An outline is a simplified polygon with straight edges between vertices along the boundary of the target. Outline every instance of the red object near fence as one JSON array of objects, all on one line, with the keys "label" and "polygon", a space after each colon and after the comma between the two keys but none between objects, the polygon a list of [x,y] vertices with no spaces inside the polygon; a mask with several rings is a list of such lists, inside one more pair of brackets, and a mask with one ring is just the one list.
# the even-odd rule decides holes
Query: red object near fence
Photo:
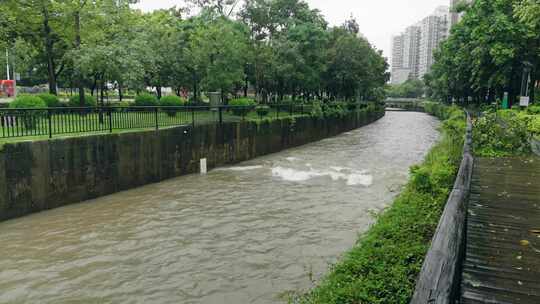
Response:
[{"label": "red object near fence", "polygon": [[15,81],[13,80],[0,80],[0,97],[11,97],[15,95]]}]

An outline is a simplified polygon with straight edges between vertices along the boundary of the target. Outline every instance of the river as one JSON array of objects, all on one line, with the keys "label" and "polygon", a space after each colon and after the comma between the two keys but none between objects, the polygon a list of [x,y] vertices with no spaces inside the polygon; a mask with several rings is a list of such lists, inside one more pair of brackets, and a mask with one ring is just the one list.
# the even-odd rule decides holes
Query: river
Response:
[{"label": "river", "polygon": [[387,207],[407,180],[409,167],[421,161],[439,136],[437,129],[439,122],[433,117],[421,113],[389,112],[385,117],[370,125],[336,137],[253,160],[232,167],[213,170],[206,175],[190,175],[93,200],[1,223],[0,230],[0,303],[262,303],[284,303],[291,292],[306,291],[325,274],[341,255],[353,246],[359,233],[366,231],[374,220],[373,215]]}]

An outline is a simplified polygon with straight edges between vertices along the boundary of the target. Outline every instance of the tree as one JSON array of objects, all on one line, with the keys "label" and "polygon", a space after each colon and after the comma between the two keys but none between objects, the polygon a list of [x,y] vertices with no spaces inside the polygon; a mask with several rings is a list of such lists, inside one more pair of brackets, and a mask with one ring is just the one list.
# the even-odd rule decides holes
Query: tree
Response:
[{"label": "tree", "polygon": [[537,80],[536,73],[539,62],[538,41],[538,1],[499,0],[495,1],[483,0],[476,0],[471,4],[463,7],[465,14],[462,21],[454,27],[448,40],[443,43],[436,55],[436,61],[428,78],[429,92],[442,99],[449,100],[456,100],[465,102],[471,98],[477,102],[487,101],[491,102],[497,98],[502,98],[503,92],[509,92],[511,105],[520,93],[521,77],[525,62],[530,62],[533,66],[533,80]]},{"label": "tree", "polygon": [[220,91],[224,100],[227,93],[231,92],[235,85],[243,82],[245,75],[245,56],[247,49],[249,36],[246,29],[243,25],[224,18],[220,18],[204,26],[199,27],[193,34],[190,47],[194,62],[199,71],[204,88],[209,91]]},{"label": "tree", "polygon": [[387,96],[395,98],[419,98],[423,97],[425,91],[424,82],[420,80],[416,79],[408,79],[405,83],[398,85],[391,85],[387,90]]},{"label": "tree", "polygon": [[10,22],[12,30],[19,39],[22,39],[32,45],[40,51],[39,57],[43,57],[45,63],[50,94],[57,94],[57,78],[64,68],[66,63],[64,57],[69,47],[65,39],[66,26],[62,19],[63,14],[59,5],[55,2],[48,0],[8,0],[4,7],[12,13],[13,18]]},{"label": "tree", "polygon": [[[227,0],[190,0],[202,9],[197,15],[184,19],[185,10],[176,8],[145,13],[130,8],[134,0],[74,0],[64,1],[42,0],[7,0],[7,6],[0,7],[1,15],[0,44],[9,44],[26,74],[25,81],[34,81],[39,84],[46,80],[53,94],[58,87],[77,89],[83,105],[86,91],[99,96],[100,104],[104,105],[104,93],[112,86],[118,90],[121,99],[126,88],[140,92],[151,86],[161,98],[163,87],[172,87],[178,95],[187,87],[191,87],[194,101],[200,101],[201,91],[220,91],[224,101],[231,95],[236,96],[241,89],[246,97],[250,88],[254,88],[259,99],[265,102],[280,101],[289,98],[293,100],[330,99],[380,98],[382,89],[388,78],[386,59],[363,38],[358,37],[359,27],[355,19],[347,20],[342,27],[330,28],[318,10],[313,9],[303,0],[247,0],[238,12],[239,1]],[[232,18],[237,11],[239,19]]]}]

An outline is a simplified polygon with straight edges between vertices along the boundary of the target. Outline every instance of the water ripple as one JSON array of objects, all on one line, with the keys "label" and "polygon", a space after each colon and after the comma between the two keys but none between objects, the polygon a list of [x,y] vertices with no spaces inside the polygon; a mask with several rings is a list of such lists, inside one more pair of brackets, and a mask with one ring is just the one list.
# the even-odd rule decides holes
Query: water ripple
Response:
[{"label": "water ripple", "polygon": [[407,179],[409,166],[420,161],[438,137],[436,120],[424,114],[412,113],[389,113],[386,117],[371,125],[340,136],[254,160],[233,167],[215,170],[204,176],[193,175],[6,222],[0,224],[0,303],[282,303],[281,295],[288,291],[307,289],[328,270],[329,265],[355,243],[358,233],[366,230],[373,221],[372,211],[385,209],[396,194],[392,189],[398,189]]}]

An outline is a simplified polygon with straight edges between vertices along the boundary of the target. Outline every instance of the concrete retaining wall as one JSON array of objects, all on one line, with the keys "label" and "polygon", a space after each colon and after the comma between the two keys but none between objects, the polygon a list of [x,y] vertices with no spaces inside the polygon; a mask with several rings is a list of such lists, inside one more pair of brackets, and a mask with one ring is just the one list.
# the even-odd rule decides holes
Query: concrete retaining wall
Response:
[{"label": "concrete retaining wall", "polygon": [[249,122],[174,128],[156,131],[89,136],[63,139],[5,144],[0,153],[0,221],[14,218],[41,211],[75,203],[183,175],[199,172],[199,163],[201,158],[207,158],[209,168],[236,163],[278,151],[312,142],[363,126],[384,116],[384,111],[376,112],[359,112],[340,119],[320,119],[305,117],[294,119],[284,119],[261,123]]}]

